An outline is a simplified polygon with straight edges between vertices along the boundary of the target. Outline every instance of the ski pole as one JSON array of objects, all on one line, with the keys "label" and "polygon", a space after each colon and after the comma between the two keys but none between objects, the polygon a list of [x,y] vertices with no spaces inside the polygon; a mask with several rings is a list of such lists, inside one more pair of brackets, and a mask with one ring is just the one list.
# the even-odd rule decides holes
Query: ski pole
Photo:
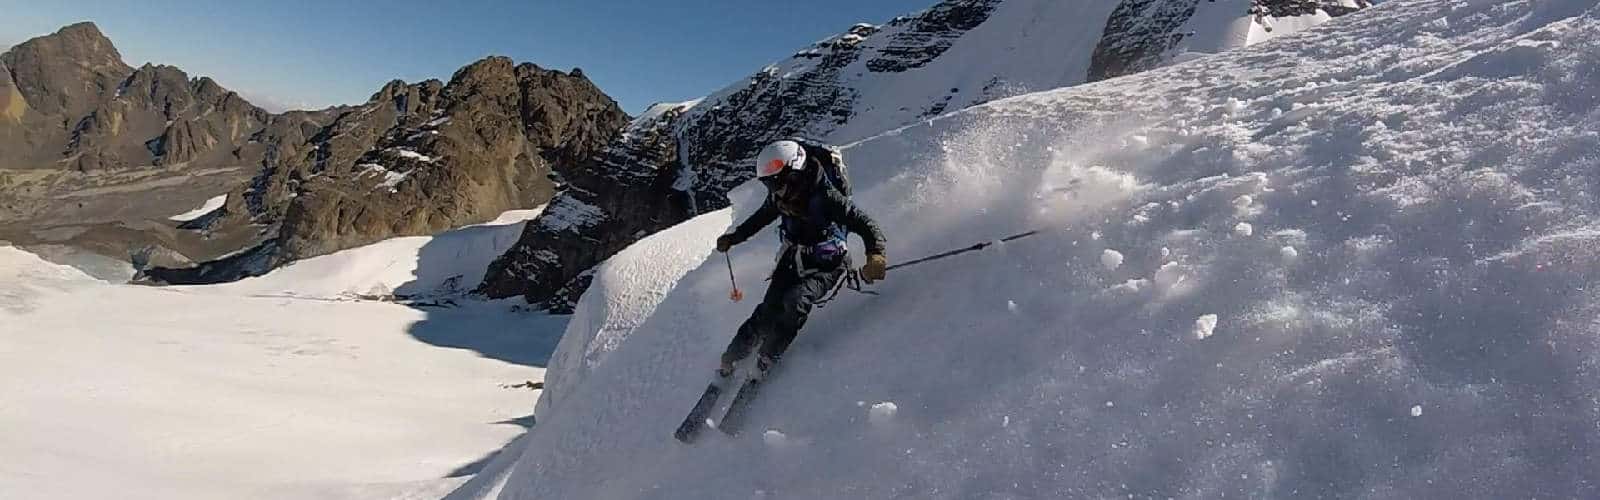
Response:
[{"label": "ski pole", "polygon": [[948,251],[886,267],[886,271],[905,267],[966,253],[980,250],[999,243],[1004,243],[1028,237],[1040,233],[1043,229],[1036,229],[1013,235],[997,240],[982,242],[964,248]]},{"label": "ski pole", "polygon": [[730,293],[730,300],[736,302],[741,301],[743,297],[742,292],[738,289],[731,261],[731,256],[726,252],[724,252],[725,258],[727,262],[730,278],[730,282],[732,286],[732,290]]}]

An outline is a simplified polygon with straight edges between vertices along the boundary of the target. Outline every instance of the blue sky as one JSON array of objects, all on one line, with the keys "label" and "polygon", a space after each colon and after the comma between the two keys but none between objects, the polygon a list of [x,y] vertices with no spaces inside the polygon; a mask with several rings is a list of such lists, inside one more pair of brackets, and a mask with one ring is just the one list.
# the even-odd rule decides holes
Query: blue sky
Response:
[{"label": "blue sky", "polygon": [[465,0],[457,2],[394,1],[380,2],[278,0],[269,2],[228,2],[209,0],[92,1],[88,0],[0,0],[0,46],[6,47],[77,21],[93,21],[111,38],[131,66],[149,62],[176,65],[194,76],[207,75],[265,107],[311,107],[362,102],[388,80],[447,79],[457,68],[492,53],[565,71],[577,66],[632,114],[653,102],[691,99],[714,91],[811,42],[842,31],[857,22],[879,23],[929,7],[936,0],[809,0],[803,3],[774,0]]}]

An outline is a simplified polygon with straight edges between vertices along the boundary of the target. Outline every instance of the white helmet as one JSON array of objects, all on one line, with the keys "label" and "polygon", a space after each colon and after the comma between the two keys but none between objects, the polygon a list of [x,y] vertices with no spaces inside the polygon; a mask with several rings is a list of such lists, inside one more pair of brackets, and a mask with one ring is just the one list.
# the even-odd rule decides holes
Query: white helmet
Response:
[{"label": "white helmet", "polygon": [[786,167],[796,170],[803,170],[806,159],[806,154],[803,147],[799,143],[789,140],[781,140],[771,143],[763,148],[757,158],[755,168],[758,177],[768,177],[782,172]]}]

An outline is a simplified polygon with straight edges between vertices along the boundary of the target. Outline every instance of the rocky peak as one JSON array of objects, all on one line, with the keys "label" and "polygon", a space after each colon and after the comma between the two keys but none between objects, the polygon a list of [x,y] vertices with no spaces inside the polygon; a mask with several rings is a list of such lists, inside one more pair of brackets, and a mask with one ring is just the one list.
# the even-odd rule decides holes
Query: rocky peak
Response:
[{"label": "rocky peak", "polygon": [[391,81],[370,97],[367,104],[386,104],[393,108],[394,112],[404,116],[424,113],[439,96],[444,86],[438,79],[430,79],[414,84],[409,84],[399,79]]},{"label": "rocky peak", "polygon": [[0,56],[0,60],[9,70],[22,95],[33,109],[45,115],[72,116],[86,113],[104,92],[115,87],[132,69],[122,61],[120,53],[93,23],[84,22],[67,26],[52,34],[34,38],[18,44]]}]

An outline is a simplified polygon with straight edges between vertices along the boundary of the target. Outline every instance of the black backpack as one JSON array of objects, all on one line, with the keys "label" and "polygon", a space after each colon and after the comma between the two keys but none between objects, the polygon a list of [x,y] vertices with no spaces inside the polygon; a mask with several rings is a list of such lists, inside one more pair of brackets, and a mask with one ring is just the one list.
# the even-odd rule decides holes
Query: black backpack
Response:
[{"label": "black backpack", "polygon": [[838,190],[847,197],[852,194],[852,190],[847,167],[838,148],[822,142],[799,137],[789,139],[800,144],[805,151],[808,158],[814,158],[821,167],[822,175],[822,180]]}]

